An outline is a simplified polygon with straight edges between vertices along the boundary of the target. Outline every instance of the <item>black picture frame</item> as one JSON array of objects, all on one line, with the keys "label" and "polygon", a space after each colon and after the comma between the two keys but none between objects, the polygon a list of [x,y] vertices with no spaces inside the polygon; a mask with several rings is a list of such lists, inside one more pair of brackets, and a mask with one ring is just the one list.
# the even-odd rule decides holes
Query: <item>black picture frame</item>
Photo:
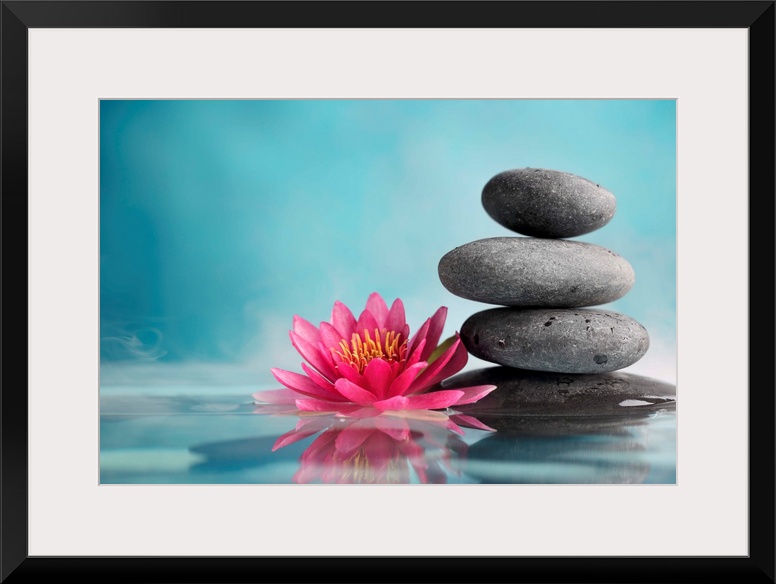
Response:
[{"label": "black picture frame", "polygon": [[[5,337],[2,394],[2,538],[0,580],[5,583],[73,581],[81,582],[321,582],[397,582],[411,579],[427,582],[682,582],[727,583],[774,582],[774,13],[774,1],[581,1],[454,2],[444,3],[418,2],[120,1],[2,1],[2,168],[3,254]],[[519,23],[519,28],[743,28],[749,32],[749,243],[750,253],[749,306],[757,306],[756,314],[749,312],[749,555],[745,557],[352,557],[346,555],[331,557],[29,557],[27,550],[27,451],[28,429],[27,381],[27,190],[28,186],[27,133],[27,32],[36,27],[74,28],[285,27],[408,27],[503,28],[506,23]]]}]

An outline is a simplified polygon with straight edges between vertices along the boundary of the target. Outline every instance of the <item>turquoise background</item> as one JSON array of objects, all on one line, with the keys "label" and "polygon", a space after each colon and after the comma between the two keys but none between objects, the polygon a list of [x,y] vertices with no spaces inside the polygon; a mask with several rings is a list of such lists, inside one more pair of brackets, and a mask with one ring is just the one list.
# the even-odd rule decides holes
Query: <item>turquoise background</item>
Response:
[{"label": "turquoise background", "polygon": [[[663,378],[674,376],[676,313],[676,109],[674,100],[103,100],[100,104],[100,355],[102,367],[125,364],[240,364],[260,383],[272,383],[269,367],[299,368],[300,359],[286,335],[295,313],[315,323],[328,319],[334,300],[342,300],[358,314],[370,292],[378,291],[388,300],[403,298],[412,332],[441,305],[450,307],[445,335],[453,334],[470,314],[489,306],[455,297],[442,286],[436,273],[439,259],[454,247],[479,238],[515,235],[488,217],[480,203],[481,189],[492,176],[504,170],[529,166],[561,170],[584,176],[610,190],[618,198],[615,217],[601,230],[573,239],[605,246],[626,258],[636,271],[636,284],[625,297],[607,306],[638,319],[651,334],[649,372]],[[484,364],[471,358],[468,368]]]}]

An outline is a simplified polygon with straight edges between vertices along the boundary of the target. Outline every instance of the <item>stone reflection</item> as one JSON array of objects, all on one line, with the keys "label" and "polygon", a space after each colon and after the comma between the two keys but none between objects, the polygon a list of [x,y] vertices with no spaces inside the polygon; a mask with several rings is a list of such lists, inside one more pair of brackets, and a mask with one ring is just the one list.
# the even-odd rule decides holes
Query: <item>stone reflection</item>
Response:
[{"label": "stone reflection", "polygon": [[639,432],[637,426],[621,421],[578,420],[558,418],[541,418],[505,417],[499,420],[492,418],[487,419],[499,428],[498,432],[470,446],[466,460],[461,461],[461,470],[484,483],[553,484],[627,484],[644,482],[651,471],[651,464],[646,456],[648,448],[647,435]]},{"label": "stone reflection", "polygon": [[459,407],[460,411],[472,415],[497,431],[470,446],[466,459],[461,461],[460,470],[484,483],[560,484],[627,484],[644,482],[652,470],[648,426],[656,417],[673,415],[676,403],[675,386],[646,377],[620,372],[575,375],[530,371],[498,366],[463,373],[444,382],[444,388],[453,388],[460,383],[495,383],[498,389],[478,403]]}]

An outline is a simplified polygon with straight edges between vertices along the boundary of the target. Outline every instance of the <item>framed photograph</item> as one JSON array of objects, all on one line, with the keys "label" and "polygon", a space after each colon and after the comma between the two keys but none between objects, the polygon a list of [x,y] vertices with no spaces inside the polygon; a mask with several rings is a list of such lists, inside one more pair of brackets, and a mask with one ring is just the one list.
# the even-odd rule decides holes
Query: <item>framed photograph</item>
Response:
[{"label": "framed photograph", "polygon": [[15,583],[72,577],[81,581],[242,582],[270,577],[278,581],[388,581],[421,573],[423,581],[532,582],[774,582],[774,310],[774,2],[377,2],[41,1],[2,1],[2,176],[5,237],[6,374],[2,395],[2,582]]}]

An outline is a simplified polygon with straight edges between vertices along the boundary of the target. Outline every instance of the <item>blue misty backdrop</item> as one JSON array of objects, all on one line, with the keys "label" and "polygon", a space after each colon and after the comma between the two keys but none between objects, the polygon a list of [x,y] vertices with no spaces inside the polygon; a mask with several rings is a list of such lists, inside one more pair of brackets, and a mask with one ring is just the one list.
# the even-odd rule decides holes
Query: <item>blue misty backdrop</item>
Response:
[{"label": "blue misty backdrop", "polygon": [[[389,301],[401,296],[413,331],[442,304],[450,308],[444,336],[452,335],[469,315],[490,306],[455,297],[441,285],[436,271],[440,257],[456,246],[479,238],[516,235],[489,218],[480,201],[482,188],[492,176],[504,170],[525,167],[549,168],[578,174],[604,186],[618,198],[614,218],[600,230],[573,239],[605,246],[630,261],[637,281],[628,295],[605,306],[635,318],[649,330],[652,345],[644,358],[627,370],[675,382],[676,342],[676,109],[674,100],[104,100],[100,102],[100,352],[102,383],[144,381],[131,371],[175,371],[177,376],[208,367],[219,373],[207,379],[216,383],[252,380],[258,385],[276,386],[268,368],[276,366],[299,371],[300,359],[287,335],[294,313],[316,323],[328,319],[334,300],[341,300],[358,313],[371,292],[378,291]],[[467,369],[491,365],[471,357]]]}]

